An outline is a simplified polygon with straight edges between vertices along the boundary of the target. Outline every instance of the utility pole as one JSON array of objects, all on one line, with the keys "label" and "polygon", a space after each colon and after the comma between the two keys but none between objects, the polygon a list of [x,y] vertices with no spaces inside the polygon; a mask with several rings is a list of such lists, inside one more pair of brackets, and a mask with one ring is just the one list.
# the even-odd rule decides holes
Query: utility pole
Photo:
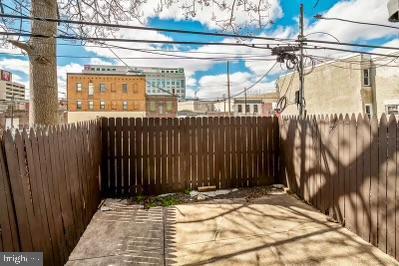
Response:
[{"label": "utility pole", "polygon": [[231,115],[231,100],[230,83],[230,72],[229,61],[227,61],[227,86],[228,102],[228,111],[230,117]]},{"label": "utility pole", "polygon": [[302,3],[300,6],[300,21],[299,30],[300,34],[299,34],[298,38],[300,49],[299,71],[300,86],[299,91],[299,113],[301,117],[303,117],[305,112],[304,107],[304,47],[303,49],[304,43],[304,7]]},{"label": "utility pole", "polygon": [[13,122],[14,118],[14,104],[15,100],[14,91],[12,96],[11,111],[11,128],[14,128],[14,124],[13,126],[14,120]]},{"label": "utility pole", "polygon": [[226,113],[226,94],[223,94],[223,113]]},{"label": "utility pole", "polygon": [[247,105],[247,89],[244,89],[244,113],[246,116],[247,112],[247,107],[246,109]]}]

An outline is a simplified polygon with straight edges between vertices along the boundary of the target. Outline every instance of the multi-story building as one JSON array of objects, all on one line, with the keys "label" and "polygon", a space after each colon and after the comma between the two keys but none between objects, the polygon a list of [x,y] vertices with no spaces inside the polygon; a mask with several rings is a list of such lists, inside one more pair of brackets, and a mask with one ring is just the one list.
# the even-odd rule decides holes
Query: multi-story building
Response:
[{"label": "multi-story building", "polygon": [[186,88],[185,73],[183,68],[166,68],[144,67],[111,66],[101,65],[85,65],[84,68],[83,73],[88,74],[114,74],[137,75],[145,75],[146,79],[146,91],[147,95],[174,95],[180,98],[185,98],[186,92]]},{"label": "multi-story building", "polygon": [[275,110],[278,99],[278,94],[274,92],[268,93],[257,95],[249,95],[246,97],[238,97],[234,98],[234,105],[233,107],[235,116],[268,116],[273,115]]},{"label": "multi-story building", "polygon": [[67,89],[68,111],[68,122],[73,122],[94,119],[101,116],[106,117],[141,117],[145,116],[146,106],[146,96],[145,92],[146,86],[145,75],[107,74],[67,73]]},{"label": "multi-story building", "polygon": [[186,116],[206,115],[214,112],[215,110],[214,101],[206,101],[195,99],[194,100],[180,101],[178,103],[178,109],[179,115]]},{"label": "multi-story building", "polygon": [[177,97],[169,95],[147,95],[146,100],[146,116],[149,117],[176,117],[177,115]]},{"label": "multi-story building", "polygon": [[[399,70],[395,67],[391,67],[387,64],[387,59],[375,58],[363,55],[358,55],[328,62],[318,65],[309,74],[305,76],[305,86],[304,90],[305,104],[305,109],[307,114],[361,113],[379,117],[382,113],[395,114],[399,114]],[[277,82],[277,88],[280,97],[286,96],[287,107],[282,114],[298,114],[297,106],[295,103],[295,94],[299,87],[299,82],[298,73],[282,76]],[[305,72],[311,71],[308,67]]]},{"label": "multi-story building", "polygon": [[12,81],[12,74],[9,72],[2,70],[0,70],[0,101],[9,103],[14,101],[15,102],[25,102],[25,86],[22,84],[15,82]]}]

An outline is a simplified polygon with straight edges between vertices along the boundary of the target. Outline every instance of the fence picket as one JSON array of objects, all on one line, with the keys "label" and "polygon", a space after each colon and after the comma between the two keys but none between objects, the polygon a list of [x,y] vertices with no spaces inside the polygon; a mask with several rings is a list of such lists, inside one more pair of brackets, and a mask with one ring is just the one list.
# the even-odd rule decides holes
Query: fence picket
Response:
[{"label": "fence picket", "polygon": [[[126,119],[103,118],[101,122],[102,130],[103,153],[102,161],[106,166],[102,166],[101,170],[106,172],[102,181],[102,185],[112,196],[125,195],[128,191],[126,184],[130,186],[132,192],[150,194],[172,191],[181,191],[187,188],[195,188],[206,185],[215,185],[219,188],[225,188],[239,186],[251,186],[259,184],[270,184],[276,179],[278,174],[279,147],[278,140],[279,132],[277,119],[266,118],[234,117],[205,117],[201,118],[173,119],[146,118]],[[78,169],[84,165],[79,161]],[[125,168],[130,164],[129,171]]]}]

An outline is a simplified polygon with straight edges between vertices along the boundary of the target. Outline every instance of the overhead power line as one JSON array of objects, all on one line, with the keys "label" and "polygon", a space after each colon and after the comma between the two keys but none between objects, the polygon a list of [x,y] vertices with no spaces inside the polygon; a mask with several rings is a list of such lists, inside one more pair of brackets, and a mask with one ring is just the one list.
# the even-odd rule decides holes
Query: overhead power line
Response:
[{"label": "overhead power line", "polygon": [[[53,36],[38,34],[19,33],[11,32],[0,32],[0,35],[7,36],[18,36],[36,38],[51,38],[69,40],[95,41],[108,42],[117,42],[140,43],[146,43],[169,44],[174,44],[193,45],[226,46],[237,46],[253,48],[264,49],[272,49],[269,47],[260,47],[255,44],[251,45],[240,43],[227,43],[223,42],[221,43],[207,42],[185,41],[177,41],[155,40],[146,40],[132,39],[116,38],[94,37],[73,36],[63,35],[57,35]],[[263,43],[259,45],[264,45]]]},{"label": "overhead power line", "polygon": [[[137,48],[132,48],[119,46],[113,48],[127,49],[132,50],[132,49],[140,51],[152,51],[168,53],[192,54],[196,54],[215,55],[233,55],[238,57],[239,56],[261,56],[259,55],[250,53],[246,53],[220,52],[200,51],[196,50],[197,51],[189,50],[173,50],[163,49]],[[63,46],[72,46],[81,47],[96,48],[107,49],[109,48],[102,45],[87,45],[83,44],[65,43],[59,43],[56,45]]]},{"label": "overhead power line", "polygon": [[272,40],[276,40],[276,38],[268,37],[255,36],[234,34],[224,33],[219,33],[199,31],[193,31],[173,29],[159,28],[155,27],[137,26],[120,24],[110,23],[103,23],[95,22],[81,21],[61,19],[46,18],[40,17],[35,17],[19,15],[5,14],[0,14],[0,17],[9,18],[19,19],[24,20],[30,20],[61,23],[82,25],[112,28],[123,29],[129,29],[149,31],[164,32],[185,34],[198,35],[204,35],[218,37],[227,37],[247,39]]},{"label": "overhead power line", "polygon": [[338,51],[344,52],[361,54],[378,56],[394,58],[398,58],[399,57],[398,55],[390,54],[384,54],[372,52],[360,51],[356,51],[345,49],[329,47],[321,46],[306,46],[305,49],[311,49],[318,50],[316,49]]},{"label": "overhead power line", "polygon": [[[255,48],[262,49],[272,49],[268,43],[269,47],[260,47],[254,44],[250,45],[238,43],[220,43],[204,42],[182,41],[173,41],[151,40],[122,39],[112,38],[83,37],[73,36],[68,36],[62,35],[50,36],[38,34],[15,33],[13,32],[0,32],[0,35],[7,36],[18,36],[38,38],[51,38],[71,40],[75,40],[90,41],[94,42],[98,41],[107,42],[122,42],[145,43],[173,44],[198,45],[235,46]],[[370,52],[356,51],[352,50],[329,47],[313,46],[307,46],[306,49],[322,49],[340,51],[361,54],[375,55],[380,56],[393,57],[397,58],[399,56],[395,56],[387,54],[376,53]],[[364,45],[356,45],[360,47],[366,46],[364,47],[382,48],[378,46]],[[399,48],[395,47],[383,47],[386,49],[399,50]],[[323,41],[322,43],[326,43],[330,44],[334,42]],[[132,48],[120,48],[123,49],[128,49],[132,50]],[[310,42],[307,39],[306,42]]]},{"label": "overhead power line", "polygon": [[390,25],[382,24],[367,22],[356,21],[352,20],[339,18],[331,17],[325,17],[319,14],[313,17],[320,20],[330,20],[346,22],[351,23],[363,25],[373,26],[389,28],[394,29],[399,29],[399,27]]},{"label": "overhead power line", "polygon": [[234,98],[244,93],[245,93],[254,87],[258,84],[267,76],[268,76],[273,69],[277,64],[278,62],[276,61],[261,77],[252,84],[240,92],[232,96],[231,98]]},{"label": "overhead power line", "polygon": [[[148,60],[152,59],[157,60],[172,60],[170,59],[177,60],[194,60],[215,61],[223,61],[223,62],[227,59],[231,61],[239,60],[254,61],[275,61],[275,58],[271,58],[251,57],[205,57],[204,58],[198,57],[192,57],[176,58],[165,55],[164,57],[159,57],[161,56],[155,57],[121,57],[122,59],[129,60]],[[58,55],[55,57],[59,58],[63,58],[86,59],[96,58],[100,59],[119,59],[119,57],[105,56],[84,56],[62,55]],[[27,57],[28,55],[27,54],[15,53],[0,52],[0,55],[17,56],[22,56]],[[33,57],[36,54],[32,54]]]},{"label": "overhead power line", "polygon": [[[273,41],[282,42],[290,41],[298,43],[298,39],[268,37],[260,36],[252,36],[235,34],[207,32],[201,31],[192,31],[162,28],[139,26],[125,25],[121,24],[103,23],[71,20],[48,18],[24,16],[8,14],[0,14],[0,17],[7,18],[11,18],[25,20],[45,21],[48,22],[72,24],[103,27],[123,29],[130,29],[161,32],[166,32],[186,34],[201,35],[223,37],[228,37],[246,39],[252,39]],[[393,50],[399,50],[397,47],[393,47],[370,45],[351,43],[334,42],[318,40],[306,39],[306,42],[315,43],[332,44],[337,45],[357,47],[368,48],[375,48]],[[52,36],[64,39],[81,40],[85,38],[88,40],[96,40],[111,41],[106,38],[84,37],[68,36],[60,35],[58,36]],[[271,44],[252,44],[234,43],[235,45],[252,47],[259,48],[254,46],[267,45]],[[197,44],[201,45],[201,43],[195,42],[180,42],[176,41],[175,44]],[[36,36],[25,36],[28,37],[49,38],[50,36],[38,35]],[[159,41],[156,43],[164,43],[168,44],[169,41]],[[115,41],[127,41],[127,39],[115,39]],[[213,43],[210,45],[218,45]],[[18,34],[13,36],[19,36]],[[230,43],[229,45],[234,45]]]}]

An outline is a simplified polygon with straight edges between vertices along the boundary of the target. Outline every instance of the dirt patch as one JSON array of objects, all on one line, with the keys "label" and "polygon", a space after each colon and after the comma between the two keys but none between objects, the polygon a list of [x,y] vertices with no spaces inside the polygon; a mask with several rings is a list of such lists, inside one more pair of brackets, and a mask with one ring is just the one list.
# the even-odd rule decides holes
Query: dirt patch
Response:
[{"label": "dirt patch", "polygon": [[281,185],[272,185],[270,186],[260,186],[248,188],[216,190],[217,191],[204,192],[200,192],[193,190],[187,190],[182,193],[171,193],[163,194],[155,196],[144,196],[138,195],[128,200],[132,204],[138,204],[143,205],[144,208],[147,209],[160,206],[165,207],[188,203],[203,202],[214,199],[245,199],[248,203],[255,199],[263,197],[276,193],[280,193],[284,192],[284,187]]}]

